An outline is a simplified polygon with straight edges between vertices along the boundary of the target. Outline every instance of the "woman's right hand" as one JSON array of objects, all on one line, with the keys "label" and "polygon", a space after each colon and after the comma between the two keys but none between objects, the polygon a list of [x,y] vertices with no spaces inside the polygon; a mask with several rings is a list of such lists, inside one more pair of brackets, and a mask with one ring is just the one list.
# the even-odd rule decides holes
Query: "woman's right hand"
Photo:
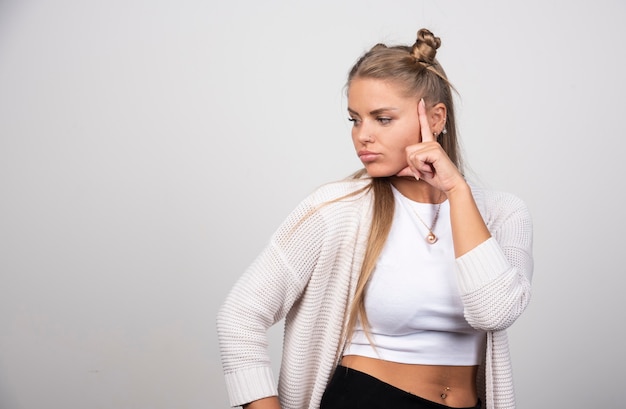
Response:
[{"label": "woman's right hand", "polygon": [[273,396],[271,397],[263,398],[249,403],[244,405],[243,404],[243,409],[280,409],[280,404],[277,396]]}]

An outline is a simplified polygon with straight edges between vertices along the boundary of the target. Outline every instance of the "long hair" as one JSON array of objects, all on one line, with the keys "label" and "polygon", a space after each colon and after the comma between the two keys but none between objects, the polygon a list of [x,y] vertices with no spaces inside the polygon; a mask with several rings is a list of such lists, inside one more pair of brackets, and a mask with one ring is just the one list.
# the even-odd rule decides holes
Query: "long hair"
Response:
[{"label": "long hair", "polygon": [[[447,107],[446,128],[447,132],[440,135],[439,142],[449,157],[462,172],[462,162],[457,137],[452,91],[454,89],[448,80],[444,70],[436,59],[436,53],[442,41],[427,29],[419,29],[415,43],[411,46],[398,45],[389,47],[383,44],[377,44],[362,56],[358,60],[349,72],[347,84],[348,90],[352,81],[357,78],[375,78],[393,82],[403,89],[406,97],[424,98],[427,107],[442,103]],[[369,234],[365,254],[356,288],[355,296],[350,307],[345,339],[349,342],[354,332],[356,324],[360,321],[367,337],[370,338],[369,325],[365,309],[365,298],[367,286],[386,241],[391,227],[394,211],[394,198],[389,179],[384,177],[373,177],[370,186],[374,196],[372,223]],[[366,172],[362,170],[352,175],[359,178]]]}]

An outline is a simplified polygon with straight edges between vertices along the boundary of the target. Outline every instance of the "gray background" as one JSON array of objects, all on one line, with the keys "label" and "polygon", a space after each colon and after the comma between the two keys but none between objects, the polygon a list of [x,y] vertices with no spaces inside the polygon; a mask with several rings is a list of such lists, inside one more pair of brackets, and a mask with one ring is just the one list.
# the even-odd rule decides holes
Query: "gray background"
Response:
[{"label": "gray background", "polygon": [[[525,199],[534,216],[536,265],[533,302],[510,332],[519,408],[621,407],[624,374],[623,296],[624,166],[622,150],[626,60],[624,50],[626,6],[622,1],[318,1],[314,2],[161,0],[56,1],[0,0],[0,409],[37,408],[227,408],[215,332],[215,314],[226,293],[289,211],[319,184],[345,176],[360,166],[351,148],[343,87],[348,68],[363,51],[377,42],[412,42],[418,27],[428,27],[444,40],[438,56],[459,92],[458,108],[461,136],[472,177],[488,187],[510,191]],[[272,328],[273,355],[280,352],[280,327]]]}]

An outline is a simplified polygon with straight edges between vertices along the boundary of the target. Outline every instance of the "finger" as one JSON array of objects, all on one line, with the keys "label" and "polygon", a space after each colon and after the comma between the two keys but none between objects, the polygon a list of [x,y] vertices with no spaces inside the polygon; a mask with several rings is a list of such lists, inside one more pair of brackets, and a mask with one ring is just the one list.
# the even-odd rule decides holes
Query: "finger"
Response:
[{"label": "finger", "polygon": [[412,171],[410,167],[406,166],[408,167],[406,167],[396,174],[396,176],[403,177],[413,177],[418,180],[419,180],[419,176],[414,172]]},{"label": "finger", "polygon": [[434,136],[430,128],[428,121],[424,99],[421,98],[418,104],[418,115],[420,124],[420,128],[422,140],[422,142],[428,142],[435,141]]},{"label": "finger", "polygon": [[409,166],[416,177],[431,179],[435,175],[436,171],[431,158],[427,151],[423,151],[420,155],[419,151],[409,152],[408,156]]},{"label": "finger", "polygon": [[436,170],[432,164],[430,163],[425,163],[420,167],[419,172],[419,174],[424,178],[431,179],[435,176],[436,172]]}]

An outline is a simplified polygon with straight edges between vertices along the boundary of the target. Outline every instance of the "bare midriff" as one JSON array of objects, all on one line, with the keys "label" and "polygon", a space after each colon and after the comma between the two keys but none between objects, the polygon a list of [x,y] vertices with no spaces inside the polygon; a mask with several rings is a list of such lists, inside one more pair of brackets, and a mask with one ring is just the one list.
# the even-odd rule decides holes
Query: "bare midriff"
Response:
[{"label": "bare midriff", "polygon": [[387,361],[374,358],[352,355],[342,357],[341,365],[365,373],[393,386],[400,389],[428,400],[454,408],[466,408],[475,406],[477,402],[476,379],[478,366],[451,366],[408,364]]}]

